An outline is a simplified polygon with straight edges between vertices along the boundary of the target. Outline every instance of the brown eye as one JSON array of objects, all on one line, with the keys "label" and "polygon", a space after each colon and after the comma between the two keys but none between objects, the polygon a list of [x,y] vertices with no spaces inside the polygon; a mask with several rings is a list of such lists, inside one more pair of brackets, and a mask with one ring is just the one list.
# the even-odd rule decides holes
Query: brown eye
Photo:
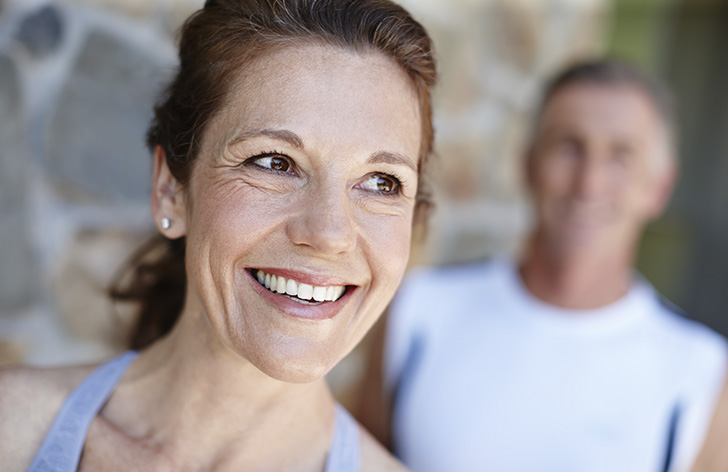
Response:
[{"label": "brown eye", "polygon": [[271,157],[270,160],[270,168],[277,171],[284,172],[288,171],[289,167],[290,167],[288,163],[285,159],[278,157]]},{"label": "brown eye", "polygon": [[291,174],[295,174],[293,166],[289,159],[283,156],[274,155],[270,156],[265,156],[257,157],[249,161],[255,165],[264,169],[278,173]]},{"label": "brown eye", "polygon": [[390,193],[393,190],[394,186],[393,182],[389,179],[379,178],[377,182],[377,184],[378,190],[386,193]]},{"label": "brown eye", "polygon": [[360,186],[362,189],[388,195],[396,194],[399,190],[399,182],[394,178],[390,176],[381,174],[374,174],[367,177]]}]

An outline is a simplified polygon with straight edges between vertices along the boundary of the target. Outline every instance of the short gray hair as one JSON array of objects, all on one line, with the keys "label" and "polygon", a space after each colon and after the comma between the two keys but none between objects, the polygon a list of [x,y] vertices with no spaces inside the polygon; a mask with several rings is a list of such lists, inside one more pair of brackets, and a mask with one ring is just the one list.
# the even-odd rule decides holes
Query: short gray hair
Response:
[{"label": "short gray hair", "polygon": [[635,66],[627,62],[612,58],[602,58],[576,63],[562,70],[551,78],[543,90],[534,119],[532,139],[536,140],[536,133],[545,107],[557,92],[569,86],[577,84],[593,84],[597,85],[629,87],[639,90],[652,104],[664,128],[668,154],[672,157],[677,157],[678,141],[674,99],[667,86],[655,78],[648,75]]}]

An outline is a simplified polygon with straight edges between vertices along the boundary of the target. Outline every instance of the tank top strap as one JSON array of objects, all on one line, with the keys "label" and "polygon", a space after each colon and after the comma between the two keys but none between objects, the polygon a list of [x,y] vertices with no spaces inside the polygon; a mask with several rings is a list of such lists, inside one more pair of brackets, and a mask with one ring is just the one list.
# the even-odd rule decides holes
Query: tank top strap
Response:
[{"label": "tank top strap", "polygon": [[79,463],[89,426],[108,399],[129,365],[138,354],[134,351],[129,351],[100,366],[85,379],[69,396],[63,404],[30,467],[28,472],[76,472]]},{"label": "tank top strap", "polygon": [[334,435],[330,450],[327,458],[325,472],[358,472],[360,469],[360,434],[358,424],[344,408],[337,403],[336,405]]}]

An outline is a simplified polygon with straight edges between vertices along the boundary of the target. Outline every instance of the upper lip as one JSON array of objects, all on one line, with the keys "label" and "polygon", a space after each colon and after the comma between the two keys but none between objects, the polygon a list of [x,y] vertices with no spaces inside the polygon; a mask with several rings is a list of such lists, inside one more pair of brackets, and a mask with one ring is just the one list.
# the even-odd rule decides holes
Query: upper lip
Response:
[{"label": "upper lip", "polygon": [[342,286],[357,285],[342,278],[329,275],[319,274],[294,270],[268,267],[251,267],[250,270],[261,270],[272,275],[281,276],[285,277],[287,279],[292,279],[300,283],[316,286]]}]

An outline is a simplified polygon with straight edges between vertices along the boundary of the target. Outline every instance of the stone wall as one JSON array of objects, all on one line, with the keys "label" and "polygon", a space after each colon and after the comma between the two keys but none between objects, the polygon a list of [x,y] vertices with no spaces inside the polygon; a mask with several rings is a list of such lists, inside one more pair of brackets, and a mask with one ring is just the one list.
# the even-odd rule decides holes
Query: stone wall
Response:
[{"label": "stone wall", "polygon": [[[119,264],[153,227],[148,208],[150,157],[142,142],[154,98],[174,67],[174,32],[183,19],[203,3],[199,0],[80,0],[57,3],[44,0],[0,0],[0,363],[20,360],[47,365],[98,359],[120,350],[125,317],[107,302],[103,291]],[[436,94],[437,159],[432,170],[438,208],[430,227],[428,243],[418,248],[414,258],[421,263],[442,263],[516,250],[530,219],[520,180],[520,151],[528,126],[528,115],[542,79],[566,61],[602,50],[607,22],[606,0],[410,0],[402,2],[428,27],[436,43],[442,78]],[[333,383],[346,384],[362,361],[354,354],[334,376]]]},{"label": "stone wall", "polygon": [[601,52],[606,42],[609,10],[606,0],[409,0],[402,3],[416,13],[434,38],[440,66],[441,80],[435,96],[437,152],[432,178],[436,191],[438,209],[430,225],[425,246],[416,255],[415,262],[440,264],[480,258],[494,253],[517,251],[531,220],[521,178],[521,155],[530,124],[529,116],[544,79],[566,63]]},{"label": "stone wall", "polygon": [[152,227],[148,206],[151,159],[144,145],[144,134],[151,116],[151,105],[176,64],[172,32],[196,7],[195,2],[104,2],[85,2],[5,1],[0,21],[0,363],[19,360],[40,364],[56,364],[89,360],[111,354],[121,347],[123,318],[107,301],[103,291],[121,262]]}]

